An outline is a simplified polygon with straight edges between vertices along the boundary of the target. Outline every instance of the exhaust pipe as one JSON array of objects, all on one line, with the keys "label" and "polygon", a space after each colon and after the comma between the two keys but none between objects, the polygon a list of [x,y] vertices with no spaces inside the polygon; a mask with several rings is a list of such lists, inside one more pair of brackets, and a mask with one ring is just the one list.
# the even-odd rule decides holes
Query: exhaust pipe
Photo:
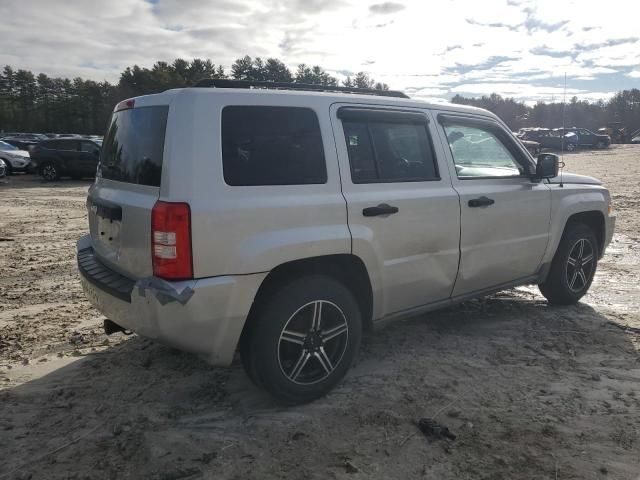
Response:
[{"label": "exhaust pipe", "polygon": [[115,333],[121,332],[127,335],[131,335],[133,332],[122,327],[109,319],[104,319],[103,325],[104,331],[106,335],[111,335]]}]

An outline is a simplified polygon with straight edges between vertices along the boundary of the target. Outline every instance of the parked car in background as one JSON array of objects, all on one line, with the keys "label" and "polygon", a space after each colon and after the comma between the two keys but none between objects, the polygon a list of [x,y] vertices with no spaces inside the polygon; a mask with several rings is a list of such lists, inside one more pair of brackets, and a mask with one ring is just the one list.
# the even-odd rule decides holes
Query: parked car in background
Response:
[{"label": "parked car in background", "polygon": [[6,165],[2,159],[0,159],[0,178],[4,178],[6,174]]},{"label": "parked car in background", "polygon": [[639,135],[637,136],[636,136],[631,139],[631,143],[634,144],[640,144],[640,135]]},{"label": "parked car in background", "polygon": [[530,153],[535,156],[539,154],[541,152],[542,148],[541,144],[538,142],[530,140],[526,140],[520,139],[521,142]]},{"label": "parked car in background", "polygon": [[76,179],[95,176],[100,153],[100,146],[90,140],[82,139],[58,138],[39,142],[31,153],[31,169],[39,173],[45,180],[50,181],[66,176]]},{"label": "parked car in background", "polygon": [[9,175],[19,172],[27,172],[30,162],[30,155],[28,151],[19,149],[19,148],[4,141],[0,141],[0,159],[2,159],[6,165],[6,174]]},{"label": "parked car in background", "polygon": [[593,147],[601,149],[611,145],[611,138],[609,135],[597,134],[585,128],[571,127],[567,128],[563,128],[553,129],[561,134],[573,133],[577,135],[578,143],[579,147]]},{"label": "parked car in background", "polygon": [[29,140],[12,137],[5,137],[0,139],[2,141],[9,144],[14,146],[21,150],[29,151],[36,145],[38,141],[33,140]]},{"label": "parked car in background", "polygon": [[568,134],[563,137],[560,132],[546,128],[521,128],[518,133],[518,137],[522,140],[538,142],[542,148],[547,148],[557,150],[574,151],[578,145],[578,141],[577,137],[574,133]]},{"label": "parked car in background", "polygon": [[5,134],[5,136],[28,141],[38,141],[43,140],[47,138],[46,135],[34,133],[13,133],[11,134]]}]

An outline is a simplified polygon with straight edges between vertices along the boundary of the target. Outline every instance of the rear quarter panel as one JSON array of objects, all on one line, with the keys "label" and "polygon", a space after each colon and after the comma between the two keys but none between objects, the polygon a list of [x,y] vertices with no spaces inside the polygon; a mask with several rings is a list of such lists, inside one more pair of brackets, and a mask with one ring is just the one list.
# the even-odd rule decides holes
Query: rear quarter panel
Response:
[{"label": "rear quarter panel", "polygon": [[[272,94],[244,95],[220,89],[214,93],[207,89],[191,89],[180,92],[172,103],[168,123],[160,200],[185,201],[191,205],[193,262],[195,278],[265,272],[292,260],[332,254],[349,253],[351,249],[351,239],[347,224],[346,203],[341,193],[337,158],[329,118],[329,101],[321,98],[278,96],[278,91]],[[225,183],[222,165],[221,126],[222,109],[228,105],[255,105],[305,107],[313,109],[317,115],[321,130],[327,170],[327,183],[318,185],[244,186],[230,186]]]}]

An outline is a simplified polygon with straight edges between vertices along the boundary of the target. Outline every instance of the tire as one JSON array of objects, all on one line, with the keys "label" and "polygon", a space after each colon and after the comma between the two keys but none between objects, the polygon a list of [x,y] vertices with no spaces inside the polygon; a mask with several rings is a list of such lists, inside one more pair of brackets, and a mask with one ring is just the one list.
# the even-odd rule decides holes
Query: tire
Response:
[{"label": "tire", "polygon": [[570,143],[566,145],[566,150],[572,152],[570,151],[574,151],[576,148],[575,144],[571,143]]},{"label": "tire", "polygon": [[308,403],[326,394],[343,378],[350,367],[358,351],[362,335],[362,321],[357,302],[350,290],[341,283],[327,276],[315,275],[296,279],[278,289],[257,307],[256,315],[249,326],[250,330],[241,343],[242,363],[249,377],[257,384],[262,386],[280,402],[289,405]]},{"label": "tire", "polygon": [[41,174],[43,178],[47,181],[54,181],[59,179],[59,174],[57,170],[53,164],[49,163],[42,166],[41,170]]},{"label": "tire", "polygon": [[587,292],[593,280],[597,266],[598,256],[598,242],[594,231],[586,225],[577,223],[569,226],[564,233],[557,251],[552,262],[551,268],[547,277],[543,283],[539,284],[540,291],[552,305],[568,305],[577,303]]},{"label": "tire", "polygon": [[600,149],[604,149],[606,145],[605,144],[605,143],[600,141],[596,144],[596,148]]},{"label": "tire", "polygon": [[10,176],[13,174],[12,167],[12,166],[8,160],[4,159],[3,159],[6,166],[5,170],[5,174],[6,176]]}]

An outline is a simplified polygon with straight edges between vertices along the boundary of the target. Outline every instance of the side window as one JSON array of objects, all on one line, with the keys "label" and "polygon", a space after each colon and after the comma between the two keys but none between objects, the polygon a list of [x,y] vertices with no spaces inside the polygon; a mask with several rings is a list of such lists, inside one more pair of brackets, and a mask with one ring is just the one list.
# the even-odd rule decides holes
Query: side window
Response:
[{"label": "side window", "polygon": [[99,148],[94,144],[91,142],[81,142],[80,149],[83,152],[94,153],[99,152]]},{"label": "side window", "polygon": [[520,165],[504,143],[496,134],[491,127],[475,126],[451,123],[444,126],[451,152],[453,157],[458,178],[497,177],[510,177],[519,176],[525,173],[524,168]]},{"label": "side window", "polygon": [[319,123],[315,112],[309,108],[286,107],[235,106],[228,106],[222,110],[222,148],[224,179],[228,185],[237,186],[320,184],[326,183],[327,179],[326,166]]},{"label": "side window", "polygon": [[364,119],[343,119],[343,126],[351,170],[352,179],[354,183],[368,183],[377,182],[386,183],[408,181],[427,181],[439,179],[434,156],[426,128],[426,123],[407,122],[397,121],[391,122],[368,120]]},{"label": "side window", "polygon": [[72,151],[77,151],[78,149],[78,142],[73,140],[56,140],[50,148],[52,148],[57,150]]}]

